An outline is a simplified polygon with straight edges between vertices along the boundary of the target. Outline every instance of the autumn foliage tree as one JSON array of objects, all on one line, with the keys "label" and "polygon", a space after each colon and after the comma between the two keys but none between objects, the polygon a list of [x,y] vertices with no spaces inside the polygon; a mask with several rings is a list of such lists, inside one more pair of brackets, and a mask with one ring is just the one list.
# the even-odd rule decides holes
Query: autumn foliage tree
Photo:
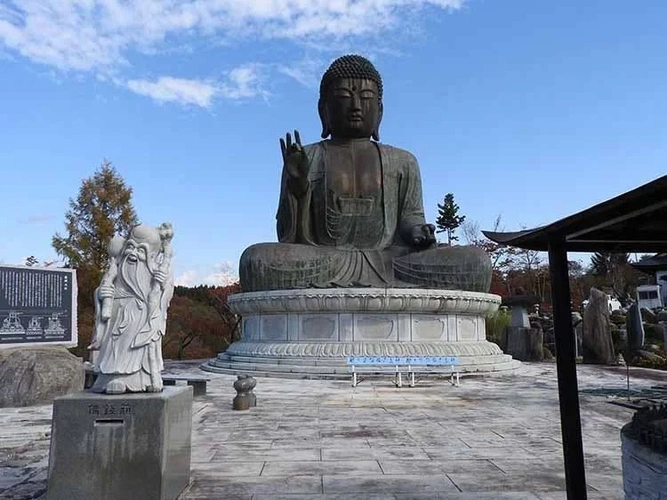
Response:
[{"label": "autumn foliage tree", "polygon": [[77,354],[85,356],[85,348],[90,340],[92,329],[93,294],[108,263],[107,244],[116,232],[125,235],[139,222],[132,204],[132,189],[127,186],[110,162],[105,160],[97,171],[90,177],[83,180],[77,197],[69,200],[69,208],[65,215],[65,234],[55,234],[52,240],[52,245],[58,255],[64,259],[66,266],[77,270],[79,325],[79,346]]},{"label": "autumn foliage tree", "polygon": [[211,357],[224,350],[232,343],[240,338],[240,317],[231,311],[228,305],[228,296],[234,293],[238,293],[242,290],[237,282],[226,286],[213,286],[201,285],[193,287],[176,286],[174,292],[174,297],[171,304],[167,321],[167,334],[163,342],[164,354],[166,358],[195,359]]},{"label": "autumn foliage tree", "polygon": [[241,317],[230,309],[228,305],[228,299],[230,295],[242,292],[239,282],[230,285],[211,288],[209,291],[209,303],[214,307],[220,318],[226,327],[229,337],[228,345],[240,339],[240,327]]},{"label": "autumn foliage tree", "polygon": [[226,325],[221,322],[216,310],[208,304],[183,295],[175,294],[171,301],[167,318],[167,332],[163,339],[163,354],[166,359],[198,359],[211,357],[226,347],[225,337]]}]

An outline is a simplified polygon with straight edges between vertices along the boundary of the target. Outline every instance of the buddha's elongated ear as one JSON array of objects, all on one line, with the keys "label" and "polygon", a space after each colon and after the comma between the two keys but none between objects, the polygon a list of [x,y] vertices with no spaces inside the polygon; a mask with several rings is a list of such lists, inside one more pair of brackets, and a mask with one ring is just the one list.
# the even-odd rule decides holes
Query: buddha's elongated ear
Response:
[{"label": "buddha's elongated ear", "polygon": [[378,119],[376,124],[372,133],[372,137],[374,140],[379,142],[380,138],[379,133],[379,129],[383,114],[383,105],[381,100],[378,105]]},{"label": "buddha's elongated ear", "polygon": [[322,127],[321,138],[325,139],[331,135],[330,126],[328,117],[328,113],[326,107],[326,103],[324,99],[320,98],[318,102],[318,113],[321,121]]}]

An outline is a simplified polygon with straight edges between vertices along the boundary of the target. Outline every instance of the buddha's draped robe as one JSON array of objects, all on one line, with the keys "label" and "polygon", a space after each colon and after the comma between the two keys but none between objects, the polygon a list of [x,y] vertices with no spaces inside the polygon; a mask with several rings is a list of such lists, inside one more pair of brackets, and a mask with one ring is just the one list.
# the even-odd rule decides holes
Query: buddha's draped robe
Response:
[{"label": "buddha's draped robe", "polygon": [[416,158],[407,151],[365,139],[340,142],[328,140],[303,147],[310,164],[308,175],[309,189],[298,198],[289,187],[290,176],[283,170],[277,221],[278,243],[263,243],[251,246],[241,255],[240,278],[243,291],[307,288],[348,287],[412,287],[488,291],[491,273],[489,257],[481,250],[471,247],[434,247],[424,250],[409,246],[413,228],[425,224],[420,173]]}]

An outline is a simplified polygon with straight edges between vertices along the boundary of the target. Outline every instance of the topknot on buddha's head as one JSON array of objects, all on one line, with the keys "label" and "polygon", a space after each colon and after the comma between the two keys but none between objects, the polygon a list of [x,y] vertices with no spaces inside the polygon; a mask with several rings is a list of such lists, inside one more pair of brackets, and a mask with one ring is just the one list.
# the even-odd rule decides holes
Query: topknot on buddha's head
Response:
[{"label": "topknot on buddha's head", "polygon": [[333,61],[323,76],[320,85],[320,99],[325,98],[329,86],[336,80],[344,78],[351,78],[368,79],[375,82],[378,88],[378,97],[381,103],[383,89],[382,80],[380,75],[373,64],[367,59],[358,55],[345,55]]}]

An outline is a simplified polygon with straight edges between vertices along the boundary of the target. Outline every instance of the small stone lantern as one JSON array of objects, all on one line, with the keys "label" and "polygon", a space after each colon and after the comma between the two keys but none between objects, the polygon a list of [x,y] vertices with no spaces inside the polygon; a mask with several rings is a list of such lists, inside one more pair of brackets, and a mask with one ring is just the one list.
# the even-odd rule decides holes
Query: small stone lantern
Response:
[{"label": "small stone lantern", "polygon": [[253,392],[253,390],[256,385],[256,380],[252,377],[248,375],[239,375],[233,385],[237,393],[236,397],[233,400],[233,410],[247,410],[252,407],[256,406],[256,396]]},{"label": "small stone lantern", "polygon": [[541,329],[533,328],[531,326],[528,314],[528,308],[540,301],[536,296],[528,295],[521,289],[517,289],[515,295],[508,297],[503,297],[501,305],[510,307],[511,311],[511,317],[509,326],[505,330],[504,348],[505,352],[514,358],[521,361],[540,361],[544,358],[543,343],[543,333]]}]

